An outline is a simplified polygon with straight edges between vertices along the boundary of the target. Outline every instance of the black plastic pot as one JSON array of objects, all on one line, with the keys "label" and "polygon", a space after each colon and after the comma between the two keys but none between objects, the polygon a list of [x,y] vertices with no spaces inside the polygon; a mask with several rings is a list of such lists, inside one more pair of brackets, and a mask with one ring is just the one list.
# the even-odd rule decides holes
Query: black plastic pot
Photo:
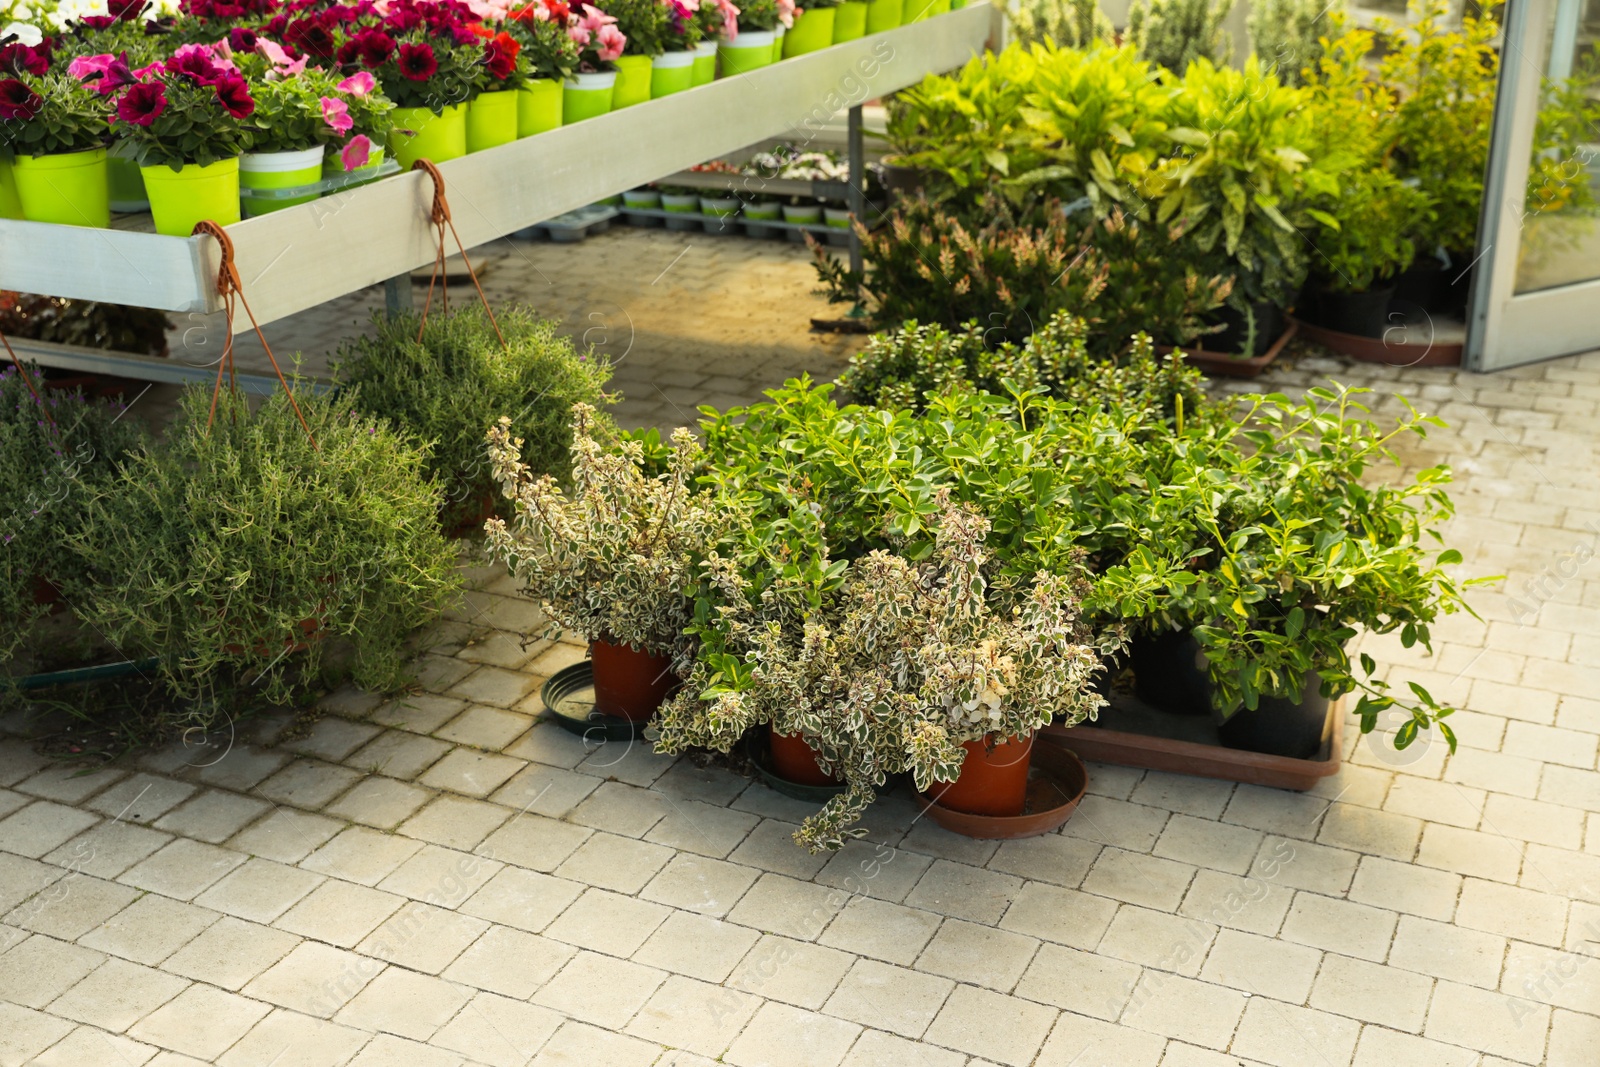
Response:
[{"label": "black plastic pot", "polygon": [[1300,700],[1277,697],[1262,697],[1254,710],[1241,707],[1218,726],[1219,738],[1226,747],[1284,757],[1306,759],[1316,755],[1320,749],[1330,701],[1320,694],[1320,677],[1314,672],[1308,672],[1305,678]]},{"label": "black plastic pot", "polygon": [[1257,301],[1250,306],[1254,317],[1256,333],[1251,351],[1243,352],[1249,335],[1249,322],[1246,313],[1228,304],[1207,315],[1208,323],[1224,325],[1222,331],[1202,336],[1198,343],[1207,351],[1230,354],[1240,354],[1252,358],[1263,355],[1285,330],[1284,310],[1269,301]]},{"label": "black plastic pot", "polygon": [[1137,634],[1130,643],[1128,655],[1135,679],[1135,693],[1141,701],[1159,710],[1182,715],[1205,715],[1211,712],[1211,687],[1196,640],[1188,630],[1174,630],[1154,635]]},{"label": "black plastic pot", "polygon": [[1473,254],[1457,253],[1451,256],[1452,264],[1447,267],[1432,255],[1419,256],[1407,270],[1395,277],[1393,302],[1406,308],[1415,307],[1434,315],[1463,316],[1470,293],[1474,269],[1467,265],[1473,262]]},{"label": "black plastic pot", "polygon": [[892,158],[885,158],[878,163],[879,180],[891,201],[904,197],[914,197],[923,190],[926,180],[926,172],[920,168],[905,167],[893,162]]},{"label": "black plastic pot", "polygon": [[1299,314],[1306,321],[1317,326],[1360,337],[1381,338],[1388,324],[1387,313],[1396,288],[1390,285],[1357,292],[1332,291],[1309,283],[1303,292]]}]

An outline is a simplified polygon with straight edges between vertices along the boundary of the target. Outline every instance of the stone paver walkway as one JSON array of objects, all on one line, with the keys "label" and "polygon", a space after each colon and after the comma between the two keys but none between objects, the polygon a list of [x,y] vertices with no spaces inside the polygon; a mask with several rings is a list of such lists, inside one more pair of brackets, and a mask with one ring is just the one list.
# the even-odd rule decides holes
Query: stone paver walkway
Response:
[{"label": "stone paver walkway", "polygon": [[[1446,620],[1432,661],[1383,640],[1363,643],[1390,671],[1462,704],[1455,757],[1437,743],[1398,754],[1347,729],[1344,770],[1307,795],[1110,767],[1091,767],[1091,795],[1060,834],[1004,844],[961,839],[919,820],[905,794],[885,796],[868,814],[869,836],[833,856],[809,856],[788,838],[808,808],[724,770],[656,756],[640,745],[593,745],[537,719],[541,679],[583,655],[574,644],[520,644],[539,619],[500,573],[482,570],[465,607],[424,641],[420,692],[391,700],[341,691],[306,737],[280,742],[288,717],[266,719],[87,774],[49,764],[19,735],[0,740],[0,1065],[459,1067],[463,1065],[847,1067],[1594,1067],[1600,1050],[1600,564],[1595,563],[1600,354],[1491,377],[1308,360],[1265,383],[1292,390],[1326,374],[1402,392],[1451,420],[1407,461],[1453,463],[1459,476],[1453,538],[1474,573],[1510,573],[1506,588],[1473,598],[1485,621]],[[748,255],[804,292],[804,264],[758,248]],[[615,240],[615,265],[656,252],[661,236]],[[800,315],[762,327],[804,336]]]}]

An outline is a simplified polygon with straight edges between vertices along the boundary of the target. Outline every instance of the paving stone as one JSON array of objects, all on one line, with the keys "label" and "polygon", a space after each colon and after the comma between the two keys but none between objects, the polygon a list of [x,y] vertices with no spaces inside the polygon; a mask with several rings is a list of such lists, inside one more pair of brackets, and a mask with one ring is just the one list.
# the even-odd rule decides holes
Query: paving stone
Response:
[{"label": "paving stone", "polygon": [[[842,892],[775,874],[768,873],[744,882],[748,888],[731,912],[726,911],[727,898],[736,894],[728,892],[709,892],[705,895],[713,902],[711,907],[690,908],[709,914],[726,914],[729,921],[763,931],[803,940],[815,940],[845,905],[847,898]],[[684,888],[691,888],[695,883],[680,875],[676,880],[685,883]],[[685,858],[680,856],[668,868],[669,872]],[[742,868],[734,868],[754,876],[755,872]],[[678,897],[690,895],[678,890]]]},{"label": "paving stone", "polygon": [[11,946],[0,958],[0,1001],[41,1009],[67,991],[102,964],[108,958],[102,953],[42,935],[33,935]]},{"label": "paving stone", "polygon": [[912,965],[938,929],[944,918],[936,913],[869,898],[860,897],[850,900],[833,920],[818,940],[822,944],[904,966]]},{"label": "paving stone", "polygon": [[[797,845],[793,837],[798,828],[796,824],[765,818],[750,829],[747,835],[727,858],[733,862],[803,880],[813,877],[840,854],[814,853]],[[850,842],[870,855],[874,846],[864,842]],[[852,861],[846,860],[845,866],[853,866]]]},{"label": "paving stone", "polygon": [[1263,841],[1249,873],[1254,877],[1290,888],[1304,889],[1330,896],[1338,896],[1347,893],[1361,856],[1358,852],[1269,835]]},{"label": "paving stone", "polygon": [[1079,886],[1101,850],[1101,846],[1085,840],[1054,834],[1002,842],[987,866],[992,870],[1013,874],[1026,879],[1046,882],[1070,888]]},{"label": "paving stone", "polygon": [[579,951],[554,940],[501,926],[492,926],[450,964],[441,976],[450,981],[524,1000],[551,978]]},{"label": "paving stone", "polygon": [[917,1067],[960,1067],[966,1058],[959,1054],[922,1043],[915,1043],[894,1035],[874,1030],[866,1030],[860,1036],[843,1061],[841,1067],[899,1067],[906,1064],[913,1064]]},{"label": "paving stone", "polygon": [[[382,732],[381,728],[370,723],[356,722],[336,717],[325,717],[318,720],[304,737],[285,743],[281,747],[289,751],[331,762],[341,762]],[[358,694],[369,698],[370,694]]]},{"label": "paving stone", "polygon": [[[1162,1058],[1163,1038],[1129,1027],[1119,1027],[1065,1011],[1059,1018],[1037,1061],[1038,1067],[1070,1067],[1074,1064],[1116,1064],[1120,1067],[1152,1067],[1159,1062],[1166,1063]],[[1243,1061],[1229,1059],[1226,1067],[1238,1067]]]},{"label": "paving stone", "polygon": [[560,1015],[549,1010],[491,993],[479,993],[442,1029],[433,1036],[429,1044],[446,1048],[469,1055],[474,1063],[480,1062],[501,1067],[526,1067],[534,1055],[565,1022]]},{"label": "paving stone", "polygon": [[179,838],[117,877],[120,882],[179,900],[190,900],[245,861],[245,855],[212,845]]},{"label": "paving stone", "polygon": [[400,896],[331,878],[319,886],[280,917],[273,925],[277,928],[346,948],[353,947],[406,902]]},{"label": "paving stone", "polygon": [[658,791],[679,801],[693,801],[725,808],[750,785],[750,779],[732,773],[724,767],[715,765],[699,767],[690,759],[682,759],[673,763],[671,767],[652,784]]},{"label": "paving stone", "polygon": [[[446,695],[483,706],[470,709],[474,711],[497,711],[514,706],[536,688],[536,679],[520,672],[485,666],[477,668],[445,691]],[[523,729],[506,736],[510,724],[504,719],[496,720],[488,716],[480,716],[468,724],[453,723],[450,729],[436,732],[450,740],[496,750],[507,744],[531,724],[531,718],[523,719]],[[492,721],[497,725],[485,727]]]},{"label": "paving stone", "polygon": [[[558,876],[627,894],[639,893],[670,861],[684,861],[684,866],[693,866],[692,858],[681,855],[675,858],[672,849],[607,833],[597,833],[588,837],[555,871]],[[717,905],[716,899],[706,899],[704,910],[714,910]],[[706,859],[705,864],[718,862]]]},{"label": "paving stone", "polygon": [[16,784],[14,788],[20,793],[69,805],[84,806],[87,799],[126,776],[127,772],[117,768],[93,769],[69,765],[56,765],[45,768]]},{"label": "paving stone", "polygon": [[474,852],[466,852],[428,844],[378,883],[378,889],[408,897],[442,908],[455,909],[481,888],[503,868],[503,864],[489,858],[485,849]]},{"label": "paving stone", "polygon": [[1320,843],[1409,862],[1415,854],[1423,827],[1421,819],[1378,811],[1349,804],[1335,803],[1329,808],[1316,841]]},{"label": "paving stone", "polygon": [[1147,851],[1154,846],[1171,813],[1165,810],[1105,797],[1091,795],[1085,797],[1061,832],[1065,835],[1133,851]]},{"label": "paving stone", "polygon": [[1493,989],[1498,983],[1507,943],[1505,938],[1448,924],[1401,915],[1389,958],[1390,965],[1460,983]]},{"label": "paving stone", "polygon": [[251,859],[218,882],[195,899],[195,903],[258,923],[270,923],[327,879],[323,876],[269,860]]},{"label": "paving stone", "polygon": [[134,1025],[129,1032],[131,1037],[202,1059],[214,1060],[252,1029],[271,1009],[269,1005],[203,985],[192,985],[181,994]]},{"label": "paving stone", "polygon": [[1484,831],[1497,835],[1569,849],[1582,848],[1584,815],[1581,810],[1491,792],[1486,801],[1483,824]]},{"label": "paving stone", "polygon": [[1594,1063],[1600,1055],[1600,1020],[1590,1015],[1558,1010],[1553,1016],[1547,1063],[1550,1067],[1579,1067],[1584,1064]]},{"label": "paving stone", "polygon": [[579,1020],[612,1030],[623,1028],[668,976],[663,971],[583,950],[533,996],[533,1002]]},{"label": "paving stone", "polygon": [[412,815],[434,795],[428,791],[398,780],[375,775],[362,781],[324,809],[329,815],[386,830],[392,830]]},{"label": "paving stone", "polygon": [[1363,1030],[1352,1067],[1391,1067],[1400,1063],[1412,1067],[1481,1067],[1482,1055],[1469,1050],[1424,1039],[1370,1025]]},{"label": "paving stone", "polygon": [[412,693],[382,705],[371,716],[373,723],[405,730],[417,734],[429,735],[462,712],[466,706],[466,701],[422,693]]},{"label": "paving stone", "polygon": [[1197,871],[1192,865],[1107,847],[1102,852],[1082,884],[1086,892],[1166,911],[1176,910]]},{"label": "paving stone", "polygon": [[438,974],[463,952],[489,928],[488,922],[425,903],[412,903],[403,906],[357,946],[357,951],[424,974]]},{"label": "paving stone", "polygon": [[840,951],[770,934],[762,937],[735,969],[727,983],[730,987],[752,993],[764,998],[811,1009],[821,1008],[854,961],[854,957]]},{"label": "paving stone", "polygon": [[[856,840],[848,842],[828,860],[822,871],[815,876],[815,881],[854,894],[894,902],[903,902],[932,864],[932,858],[879,841]],[[810,856],[806,850],[795,847],[790,841],[791,851]]]},{"label": "paving stone", "polygon": [[847,1022],[814,1015],[783,1004],[769,1002],[761,1007],[726,1054],[726,1061],[739,1067],[837,1067],[861,1032],[861,1027]]},{"label": "paving stone", "polygon": [[41,1012],[31,1010],[0,998],[0,1062],[8,1066],[33,1063],[41,1052],[59,1041],[74,1029],[74,1024]]},{"label": "paving stone", "polygon": [[1520,873],[1524,848],[1521,842],[1495,835],[1431,824],[1425,830],[1416,859],[1418,864],[1461,874],[1511,883],[1515,883]]},{"label": "paving stone", "polygon": [[1410,1033],[1419,1033],[1427,1014],[1433,983],[1429,978],[1392,967],[1387,967],[1329,952],[1325,958],[1310,999],[1310,1005],[1336,1014]]},{"label": "paving stone", "polygon": [[370,1039],[369,1034],[294,1012],[280,1009],[273,1011],[217,1061],[218,1067],[256,1067],[261,1064],[270,1064],[274,1067],[341,1067]]},{"label": "paving stone", "polygon": [[422,785],[480,798],[487,797],[525,766],[524,761],[468,748],[457,748],[432,765],[419,779]]},{"label": "paving stone", "polygon": [[171,835],[142,826],[110,821],[102,821],[45,856],[45,861],[66,868],[74,874],[110,878],[119,876],[136,863],[151,855],[172,840]]},{"label": "paving stone", "polygon": [[925,1032],[956,985],[948,979],[872,960],[858,960],[847,973],[823,1009],[828,1014],[893,1032],[909,1038],[917,1038]]},{"label": "paving stone", "polygon": [[[123,909],[138,896],[138,890],[90,876],[69,874],[5,915],[4,920],[18,927],[68,941],[73,941]],[[0,951],[13,942],[0,937]]]},{"label": "paving stone", "polygon": [[221,917],[218,912],[170,900],[155,894],[145,894],[119,913],[103,922],[80,939],[80,944],[118,957],[153,966],[173,953]]},{"label": "paving stone", "polygon": [[1290,1067],[1326,1067],[1327,1062],[1346,1063],[1352,1055],[1358,1038],[1359,1025],[1351,1020],[1312,1009],[1294,1006],[1264,997],[1257,996],[1249,999],[1230,1050],[1232,1054]]},{"label": "paving stone", "polygon": [[515,814],[510,809],[478,800],[445,794],[437,797],[399,827],[397,834],[456,849],[472,849]]},{"label": "paving stone", "polygon": [[255,787],[254,791],[269,800],[309,811],[319,811],[361,779],[363,774],[336,763],[325,763],[321,760],[297,760]]},{"label": "paving stone", "polygon": [[272,805],[265,801],[222,790],[206,790],[165,814],[152,824],[157,829],[186,838],[217,844],[224,842],[271,809]]},{"label": "paving stone", "polygon": [[742,926],[690,913],[673,911],[631,958],[636,962],[686,975],[706,982],[719,983],[725,981],[758,940],[759,935]]},{"label": "paving stone", "polygon": [[377,884],[423,847],[420,842],[362,827],[349,827],[319,848],[299,864],[305,869],[370,886]]},{"label": "paving stone", "polygon": [[590,888],[565,910],[546,930],[547,936],[567,944],[625,958],[633,955],[672,912],[660,905],[603,890]]},{"label": "paving stone", "polygon": [[258,924],[225,916],[161,963],[162,970],[235,991],[285,957],[301,940],[296,936]]},{"label": "paving stone", "polygon": [[386,1032],[424,1042],[465,1006],[468,998],[451,983],[399,967],[389,967],[350,1000],[334,1018],[334,1022],[362,1030]]},{"label": "paving stone", "polygon": [[670,810],[671,802],[665,796],[618,782],[603,783],[573,810],[569,817],[572,822],[624,836],[639,838],[648,833]]},{"label": "paving stone", "polygon": [[343,823],[323,816],[289,809],[277,809],[243,830],[228,842],[229,847],[245,853],[285,863],[299,863],[343,829]]},{"label": "paving stone", "polygon": [[1262,839],[1262,833],[1250,829],[1176,813],[1168,822],[1154,848],[1154,855],[1192,865],[1209,867],[1241,875],[1249,872]]},{"label": "paving stone", "polygon": [[756,816],[695,801],[675,801],[673,807],[645,836],[646,840],[679,850],[715,858],[725,858],[743,841],[758,821]]},{"label": "paving stone", "polygon": [[347,765],[364,772],[384,775],[404,781],[414,779],[453,747],[447,742],[401,730],[386,730],[343,760]]},{"label": "paving stone", "polygon": [[206,752],[193,753],[184,765],[195,768],[195,776],[205,784],[238,792],[248,792],[288,762],[291,758],[286,754],[250,745],[233,744],[218,754]]},{"label": "paving stone", "polygon": [[504,754],[550,766],[570,769],[580,764],[591,754],[592,746],[583,738],[549,722],[536,724],[526,733],[503,749]]},{"label": "paving stone", "polygon": [[1286,793],[1276,790],[1250,785],[1238,785],[1235,790],[1222,817],[1222,821],[1253,828],[1273,835],[1295,839],[1313,840],[1330,810],[1330,805],[1320,798]]},{"label": "paving stone", "polygon": [[120,1033],[177,995],[190,985],[187,980],[123,960],[113,958],[107,960],[91,973],[77,982],[48,1006],[52,1014]]},{"label": "paving stone", "polygon": [[33,803],[0,820],[0,850],[17,855],[36,859],[45,855],[98,821],[98,816],[77,810],[69,806],[41,800]]},{"label": "paving stone", "polygon": [[1558,946],[1563,943],[1569,902],[1561,897],[1482,880],[1468,878],[1463,885],[1456,922],[1465,927],[1541,944]]},{"label": "paving stone", "polygon": [[[578,771],[640,788],[650,788],[677,762],[678,756],[658,753],[648,744],[636,740],[626,742],[608,741],[594,747],[593,751],[573,769]],[[652,794],[670,801],[672,797],[664,792]]]},{"label": "paving stone", "polygon": [[1524,1063],[1537,1063],[1543,1056],[1550,1015],[1549,1007],[1520,1004],[1501,994],[1440,980],[1436,986],[1423,1036],[1448,1043],[1459,1043],[1488,1054],[1502,1056]]},{"label": "paving stone", "polygon": [[136,1067],[150,1062],[160,1049],[93,1027],[81,1026],[30,1062],[30,1067],[77,1067],[81,1064],[103,1062],[115,1064],[119,1067]]},{"label": "paving stone", "polygon": [[491,796],[493,801],[522,813],[532,813],[559,819],[570,812],[601,784],[595,777],[534,762],[523,767]]},{"label": "paving stone", "polygon": [[522,867],[547,873],[553,871],[572,855],[593,833],[588,829],[542,816],[526,813],[515,816],[484,840],[479,850],[484,855]]},{"label": "paving stone", "polygon": [[463,912],[524,930],[536,932],[542,930],[584,891],[580,884],[515,867],[506,867],[498,872],[460,907]]},{"label": "paving stone", "polygon": [[540,1061],[556,1067],[582,1067],[597,1063],[615,1064],[619,1067],[644,1067],[657,1062],[662,1050],[659,1044],[614,1033],[581,1023],[568,1022],[552,1037],[540,1053]]},{"label": "paving stone", "polygon": [[998,921],[1022,885],[1022,881],[1014,876],[937,859],[906,898],[908,905],[975,922],[992,924]]},{"label": "paving stone", "polygon": [[1129,905],[1119,909],[1097,950],[1100,954],[1191,977],[1198,976],[1203,961],[1219,929],[1212,924]]},{"label": "paving stone", "polygon": [[673,975],[652,995],[627,1027],[627,1033],[645,1040],[715,1058],[722,1055],[762,1003],[758,998],[686,977]]},{"label": "paving stone", "polygon": [[386,1034],[380,1034],[364,1047],[358,1055],[350,1062],[349,1067],[461,1067],[464,1061],[461,1055],[429,1045]]},{"label": "paving stone", "polygon": [[1169,973],[1147,969],[1136,984],[1120,1021],[1124,1025],[1209,1048],[1221,1049],[1227,1046],[1247,1001],[1236,991]]},{"label": "paving stone", "polygon": [[1386,958],[1398,917],[1395,913],[1359,904],[1302,892],[1297,895],[1283,926],[1283,937],[1290,941],[1379,962]]},{"label": "paving stone", "polygon": [[948,831],[930,821],[924,820],[915,824],[898,844],[898,849],[928,856],[937,859],[945,859],[973,866],[983,866],[993,857],[999,846],[995,841],[978,839]]},{"label": "paving stone", "polygon": [[1136,803],[1173,812],[1179,812],[1201,819],[1215,820],[1221,817],[1234,790],[1234,783],[1149,770],[1137,782],[1129,799]]},{"label": "paving stone", "polygon": [[1117,904],[1109,899],[1038,882],[1028,882],[1019,890],[999,925],[1004,928],[1068,946],[1091,950],[1097,946],[1117,911]]},{"label": "paving stone", "polygon": [[1323,953],[1312,948],[1244,932],[1224,929],[1219,932],[1206,957],[1200,976],[1205,981],[1298,1004],[1305,1001],[1310,993]]},{"label": "paving stone", "polygon": [[953,990],[924,1036],[926,1041],[949,1048],[978,1055],[1010,1067],[1020,1067],[1033,1062],[1059,1014],[1055,1009],[961,984]]},{"label": "paving stone", "polygon": [[241,991],[245,996],[274,1003],[297,1013],[328,1019],[387,967],[382,961],[312,941],[304,941],[244,986]]},{"label": "paving stone", "polygon": [[1364,857],[1349,892],[1349,900],[1409,913],[1441,921],[1448,921],[1454,915],[1462,881],[1460,877],[1449,873],[1375,857]]}]

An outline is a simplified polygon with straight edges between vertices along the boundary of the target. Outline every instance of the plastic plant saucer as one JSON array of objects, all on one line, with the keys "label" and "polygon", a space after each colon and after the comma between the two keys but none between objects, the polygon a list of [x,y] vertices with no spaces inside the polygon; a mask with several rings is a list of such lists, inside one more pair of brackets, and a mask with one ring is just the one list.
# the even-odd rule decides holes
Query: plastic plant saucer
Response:
[{"label": "plastic plant saucer", "polygon": [[916,802],[935,824],[953,832],[980,839],[1014,839],[1041,835],[1057,829],[1071,817],[1086,791],[1087,771],[1076,755],[1058,742],[1041,733],[1034,746],[1023,815],[1009,817],[980,816],[960,812],[944,807],[920,793],[914,793]]},{"label": "plastic plant saucer", "polygon": [[848,788],[844,785],[811,785],[794,782],[780,777],[774,773],[770,766],[771,760],[766,728],[760,728],[750,731],[744,741],[746,757],[760,780],[775,791],[795,799],[822,805]]},{"label": "plastic plant saucer", "polygon": [[595,710],[592,666],[588,660],[565,668],[551,677],[541,689],[541,698],[549,714],[562,728],[593,741],[621,741],[641,739],[646,723],[603,714]]}]

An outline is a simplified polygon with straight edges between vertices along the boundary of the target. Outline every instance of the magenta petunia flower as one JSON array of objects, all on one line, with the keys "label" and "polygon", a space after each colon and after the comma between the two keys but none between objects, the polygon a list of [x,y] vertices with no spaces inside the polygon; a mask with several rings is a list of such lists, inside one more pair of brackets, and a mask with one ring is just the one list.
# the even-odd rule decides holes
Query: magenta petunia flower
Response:
[{"label": "magenta petunia flower", "polygon": [[120,98],[117,105],[117,117],[133,125],[148,126],[165,110],[167,101],[164,85],[158,82],[133,84]]},{"label": "magenta petunia flower", "polygon": [[320,97],[320,104],[324,122],[337,133],[346,134],[353,128],[353,122],[348,113],[348,106],[345,102],[329,97]]},{"label": "magenta petunia flower", "polygon": [[430,45],[405,43],[400,45],[398,63],[401,74],[409,80],[418,81],[425,81],[436,73],[438,66],[433,50]]},{"label": "magenta petunia flower", "polygon": [[0,118],[11,119],[32,120],[37,116],[43,104],[42,98],[24,83],[14,78],[7,78],[0,82]]},{"label": "magenta petunia flower", "polygon": [[249,117],[255,111],[255,103],[250,94],[248,84],[242,76],[229,73],[216,83],[215,90],[217,98],[224,108],[235,118],[242,119]]},{"label": "magenta petunia flower", "polygon": [[163,67],[166,72],[182,76],[199,85],[216,85],[224,73],[199,49],[181,50],[167,60]]},{"label": "magenta petunia flower", "polygon": [[373,75],[365,71],[361,71],[347,77],[338,83],[336,87],[339,91],[357,96],[365,96],[373,92],[376,87],[376,80]]}]

